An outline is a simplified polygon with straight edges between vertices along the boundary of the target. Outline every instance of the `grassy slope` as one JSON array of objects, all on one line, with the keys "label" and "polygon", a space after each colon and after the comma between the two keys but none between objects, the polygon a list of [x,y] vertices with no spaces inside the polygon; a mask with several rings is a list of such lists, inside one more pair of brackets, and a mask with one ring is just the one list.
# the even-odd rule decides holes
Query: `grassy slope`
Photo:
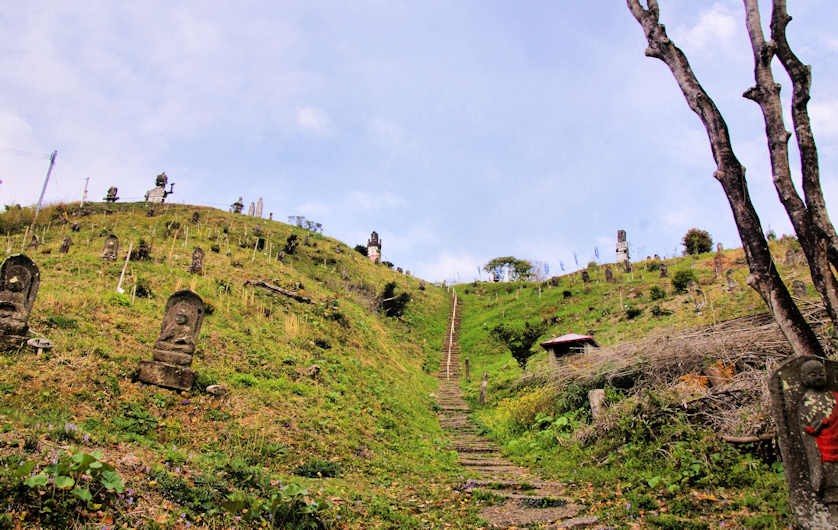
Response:
[{"label": "grassy slope", "polygon": [[[444,290],[431,286],[419,291],[418,280],[373,264],[343,243],[317,235],[279,264],[275,252],[292,232],[304,239],[306,230],[206,208],[170,205],[155,217],[146,217],[143,204],[117,204],[107,216],[102,205],[88,206],[93,215],[70,218],[82,226],[77,234],[61,223],[60,208],[47,209],[40,218],[49,225],[45,245],[52,253],[28,252],[41,269],[41,288],[30,319],[31,331],[54,340],[55,350],[38,356],[31,352],[2,355],[0,421],[6,462],[11,458],[44,459],[69,445],[103,449],[134,491],[131,505],[124,499],[83,521],[115,519],[117,524],[172,524],[242,525],[258,513],[216,513],[223,492],[255,502],[269,498],[273,490],[292,482],[308,487],[314,498],[331,502],[325,517],[338,525],[414,527],[447,523],[460,526],[474,522],[474,508],[468,501],[452,502],[451,480],[457,470],[433,411],[434,372],[450,303]],[[193,369],[199,373],[201,386],[218,382],[232,391],[221,400],[199,391],[181,394],[131,381],[139,359],[149,359],[168,295],[181,288],[191,288],[216,309],[204,321]],[[129,294],[136,283],[150,287],[155,297],[134,299],[114,292],[122,264],[99,260],[105,235],[112,231],[120,237],[122,258],[129,243],[144,238],[152,243],[152,261],[129,263],[125,285]],[[414,296],[402,321],[387,318],[371,309],[371,300],[389,280]],[[301,289],[316,302],[310,306],[243,286],[245,280],[266,279],[289,289]],[[304,478],[293,474],[301,463],[326,471],[328,460],[340,465],[338,478]],[[194,244],[206,250],[205,275],[193,276],[186,271]],[[275,259],[252,251],[256,226],[263,228]],[[11,516],[33,522],[33,508],[17,506]],[[68,256],[56,253],[65,234],[74,240]],[[166,235],[168,221],[179,221],[180,229]],[[5,241],[20,249],[19,231]],[[78,425],[82,431],[65,433],[64,424]],[[198,225],[189,222],[195,210],[202,216]],[[321,369],[315,378],[307,373],[313,364]],[[224,293],[221,282],[228,281],[232,291]],[[7,228],[17,213],[6,214]],[[209,251],[212,244],[220,245],[220,253]]]},{"label": "grassy slope", "polygon": [[[693,443],[706,435],[680,425],[662,427],[661,441],[646,440],[636,445],[626,442],[627,454],[604,454],[588,444],[560,440],[573,438],[591,422],[584,389],[556,389],[516,385],[523,373],[503,346],[489,337],[489,330],[502,321],[514,323],[558,317],[543,339],[571,332],[593,333],[602,346],[766,310],[760,297],[745,284],[747,269],[741,249],[724,251],[725,269],[732,268],[740,290],[734,293],[726,292],[723,279],[713,280],[713,253],[668,260],[670,279],[679,269],[692,268],[708,300],[706,308],[698,312],[689,295],[674,293],[669,279],[661,279],[657,271],[646,271],[637,265],[633,274],[616,273],[616,284],[604,283],[602,270],[592,271],[593,283],[583,284],[578,274],[562,276],[558,288],[544,287],[539,297],[537,284],[470,284],[457,287],[463,302],[462,353],[472,361],[472,382],[462,382],[473,405],[479,392],[479,373],[489,371],[489,402],[475,414],[493,436],[505,445],[506,452],[521,462],[538,467],[543,473],[583,484],[578,493],[594,506],[592,511],[612,523],[625,523],[653,512],[665,517],[666,512],[689,518],[771,526],[788,523],[783,474],[720,444]],[[647,480],[662,477],[663,483],[682,472],[672,460],[679,439],[690,440],[685,449],[691,454],[712,455],[730,469],[748,468],[736,477],[712,477],[704,482],[723,501],[721,509],[715,502],[702,503],[700,488],[685,489],[674,496],[662,486],[650,487]],[[797,278],[805,281],[810,294],[814,293],[805,267],[781,265],[787,248],[796,248],[796,242],[786,239],[771,243],[781,274],[788,283]],[[528,371],[535,374],[547,369],[547,354],[536,346],[539,353],[530,359]],[[650,289],[657,284],[668,293],[663,300],[651,300]],[[627,318],[625,306],[643,310],[639,317]],[[561,429],[551,422],[564,414],[569,422]],[[673,313],[657,317],[651,313],[654,305]],[[707,475],[719,473],[718,466],[707,466]],[[656,460],[655,450],[672,458]],[[738,481],[740,488],[722,487]],[[571,291],[570,298],[564,298],[563,291]],[[636,424],[625,428],[638,430]]]}]

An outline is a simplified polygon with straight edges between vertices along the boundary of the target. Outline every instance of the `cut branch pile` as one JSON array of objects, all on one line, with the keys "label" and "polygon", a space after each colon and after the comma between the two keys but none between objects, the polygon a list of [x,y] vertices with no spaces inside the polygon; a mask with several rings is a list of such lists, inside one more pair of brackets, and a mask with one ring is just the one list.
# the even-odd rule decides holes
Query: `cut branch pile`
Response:
[{"label": "cut branch pile", "polygon": [[297,293],[296,292],[284,289],[269,283],[263,280],[257,281],[246,281],[244,285],[247,286],[260,287],[274,294],[279,294],[293,299],[299,302],[304,303],[311,304],[312,300]]}]

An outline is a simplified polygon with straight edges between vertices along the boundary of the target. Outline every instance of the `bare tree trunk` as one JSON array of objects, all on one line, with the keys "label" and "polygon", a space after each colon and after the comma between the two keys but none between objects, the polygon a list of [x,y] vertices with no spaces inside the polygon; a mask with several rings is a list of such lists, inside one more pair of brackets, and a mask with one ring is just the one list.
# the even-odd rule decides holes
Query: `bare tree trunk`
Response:
[{"label": "bare tree trunk", "polygon": [[[824,302],[827,312],[834,323],[838,323],[838,284],[831,269],[827,252],[829,241],[821,236],[824,232],[818,230],[806,206],[795,189],[792,179],[789,161],[788,141],[791,135],[785,128],[780,93],[780,85],[776,83],[771,68],[771,62],[775,54],[776,44],[765,40],[761,24],[758,0],[744,0],[746,12],[746,23],[754,57],[756,86],[746,91],[743,95],[760,105],[764,118],[774,185],[791,221],[807,260],[814,285]],[[817,175],[817,154],[815,149],[815,172]],[[822,198],[818,182],[818,195]],[[814,149],[813,138],[810,146]]]},{"label": "bare tree trunk", "polygon": [[644,8],[638,0],[627,0],[628,7],[643,29],[649,45],[645,55],[662,60],[671,70],[689,106],[700,118],[707,132],[717,169],[713,175],[722,185],[729,202],[751,272],[747,282],[762,296],[784,334],[797,354],[824,356],[824,351],[816,336],[794,303],[774,264],[757,214],[749,196],[744,168],[738,160],[733,151],[726,122],[715,104],[700,84],[683,52],[668,38],[664,26],[659,23],[659,6],[657,0],[647,0],[648,7]]},{"label": "bare tree trunk", "polygon": [[800,152],[803,181],[804,196],[813,221],[817,228],[821,232],[820,236],[828,240],[828,253],[831,264],[838,269],[838,235],[827,213],[820,183],[818,154],[811,128],[807,107],[810,98],[811,68],[801,62],[791,49],[786,37],[787,24],[793,19],[787,13],[786,0],[774,0],[771,23],[771,41],[774,47],[774,52],[793,82],[792,113],[796,138]]}]

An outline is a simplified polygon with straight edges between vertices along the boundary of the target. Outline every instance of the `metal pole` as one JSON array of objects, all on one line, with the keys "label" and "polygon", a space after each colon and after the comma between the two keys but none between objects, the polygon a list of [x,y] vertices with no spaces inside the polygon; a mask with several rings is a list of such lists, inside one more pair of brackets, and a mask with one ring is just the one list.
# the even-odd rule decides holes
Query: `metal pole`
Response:
[{"label": "metal pole", "polygon": [[24,241],[23,245],[25,246],[26,239],[29,233],[34,233],[34,227],[40,210],[47,185],[54,167],[57,151],[53,151],[50,157],[50,163],[36,208],[31,225],[27,230],[24,236]]}]

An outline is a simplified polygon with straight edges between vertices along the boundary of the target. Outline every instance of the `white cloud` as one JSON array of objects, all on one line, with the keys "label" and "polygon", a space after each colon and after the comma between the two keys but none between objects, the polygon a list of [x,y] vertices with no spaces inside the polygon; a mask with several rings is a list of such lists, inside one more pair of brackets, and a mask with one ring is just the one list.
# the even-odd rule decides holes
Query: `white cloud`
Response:
[{"label": "white cloud", "polygon": [[813,131],[816,138],[820,135],[831,137],[838,136],[838,99],[824,101],[813,101],[809,104],[809,108]]},{"label": "white cloud", "polygon": [[327,135],[331,133],[333,129],[331,121],[327,113],[320,108],[308,106],[297,108],[296,113],[296,120],[299,127],[305,130],[322,135]]},{"label": "white cloud", "polygon": [[391,209],[401,207],[406,203],[403,198],[389,191],[377,192],[353,191],[348,194],[348,202],[350,207],[354,209],[360,209],[370,211],[374,210]]},{"label": "white cloud", "polygon": [[683,48],[688,51],[701,50],[711,47],[716,48],[722,43],[730,43],[737,35],[737,16],[732,9],[720,3],[717,3],[702,13],[696,25],[688,28],[682,28],[677,32],[681,34],[679,46],[683,43]]},{"label": "white cloud", "polygon": [[436,257],[434,261],[423,262],[417,265],[415,270],[410,271],[416,276],[432,281],[462,282],[471,281],[477,277],[477,269],[488,260],[478,258],[468,253],[463,252],[455,253],[443,252]]}]

